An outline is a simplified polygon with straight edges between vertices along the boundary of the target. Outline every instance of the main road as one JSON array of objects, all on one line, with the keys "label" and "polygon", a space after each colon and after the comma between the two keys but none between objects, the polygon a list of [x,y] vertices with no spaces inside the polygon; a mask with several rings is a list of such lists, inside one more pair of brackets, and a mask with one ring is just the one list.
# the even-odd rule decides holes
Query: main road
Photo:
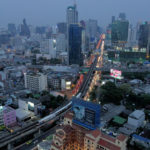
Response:
[{"label": "main road", "polygon": [[[64,113],[65,110],[65,112],[67,111],[71,108],[70,107],[68,108],[63,111],[61,111],[61,113],[57,116],[53,116],[55,117],[51,118],[40,124],[37,121],[30,125],[24,128],[21,129],[23,130],[18,131],[7,137],[5,137],[2,139],[0,139],[0,148],[4,147],[4,146],[8,145],[8,150],[9,150],[13,149],[11,148],[11,144],[9,143],[12,143],[17,140],[28,135],[32,134],[36,132],[48,122],[52,120],[56,120],[61,117]],[[82,98],[84,98],[88,90],[90,84],[93,78],[93,73],[97,65],[99,56],[96,53],[95,58],[92,64],[91,65],[89,70],[79,90],[80,96]],[[62,110],[62,109],[64,106],[63,107],[58,109],[58,110]]]}]

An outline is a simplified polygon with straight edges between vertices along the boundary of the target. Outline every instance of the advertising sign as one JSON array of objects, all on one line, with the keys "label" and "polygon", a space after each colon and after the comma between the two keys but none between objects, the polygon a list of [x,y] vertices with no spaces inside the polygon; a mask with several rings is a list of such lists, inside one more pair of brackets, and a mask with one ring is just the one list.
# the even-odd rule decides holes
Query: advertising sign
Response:
[{"label": "advertising sign", "polygon": [[117,79],[122,79],[122,71],[117,70],[113,69],[111,69],[110,72],[110,76]]},{"label": "advertising sign", "polygon": [[89,129],[93,129],[93,130],[100,126],[100,105],[98,104],[93,103],[82,100],[75,97],[72,100],[72,110],[74,114],[73,122],[79,125]]}]

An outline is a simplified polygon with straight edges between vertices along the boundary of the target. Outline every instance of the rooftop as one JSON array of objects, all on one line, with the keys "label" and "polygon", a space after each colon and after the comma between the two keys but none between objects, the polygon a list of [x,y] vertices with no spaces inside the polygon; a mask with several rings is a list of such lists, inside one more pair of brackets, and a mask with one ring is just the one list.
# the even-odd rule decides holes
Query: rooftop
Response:
[{"label": "rooftop", "polygon": [[121,125],[125,123],[126,121],[127,120],[119,116],[115,116],[113,120],[113,122],[118,123],[116,124],[121,124]]},{"label": "rooftop", "polygon": [[100,139],[98,143],[98,144],[111,150],[120,150],[121,148],[105,140],[101,139]]},{"label": "rooftop", "polygon": [[144,115],[144,112],[141,110],[135,110],[134,112],[129,115],[129,116],[133,118],[138,119]]}]

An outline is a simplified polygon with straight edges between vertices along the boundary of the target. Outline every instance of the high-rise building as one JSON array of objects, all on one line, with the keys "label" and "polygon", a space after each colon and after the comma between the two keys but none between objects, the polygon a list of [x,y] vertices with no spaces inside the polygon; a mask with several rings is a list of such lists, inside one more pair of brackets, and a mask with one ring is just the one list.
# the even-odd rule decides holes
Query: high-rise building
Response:
[{"label": "high-rise building", "polygon": [[128,31],[128,41],[127,46],[132,47],[132,46],[136,46],[137,42],[136,37],[136,28],[131,25],[130,24]]},{"label": "high-rise building", "polygon": [[86,23],[86,34],[91,38],[95,38],[97,36],[98,26],[97,20],[89,19]]},{"label": "high-rise building", "polygon": [[20,34],[21,36],[25,36],[30,37],[30,31],[25,19],[23,19],[23,24],[21,26],[21,30]]},{"label": "high-rise building", "polygon": [[66,36],[67,30],[67,24],[64,22],[59,23],[57,24],[58,32],[59,33],[65,34]]},{"label": "high-rise building", "polygon": [[36,33],[40,34],[44,34],[46,31],[46,27],[44,26],[40,26],[42,27],[36,27]]},{"label": "high-rise building", "polygon": [[139,32],[139,42],[138,40],[139,49],[145,49],[147,53],[147,57],[149,60],[150,56],[149,58],[150,52],[150,24],[147,22],[145,22],[145,24],[140,25]]},{"label": "high-rise building", "polygon": [[40,50],[41,54],[45,54],[49,55],[50,60],[52,58],[56,58],[56,39],[43,39],[45,40],[41,41],[40,46]]},{"label": "high-rise building", "polygon": [[115,21],[115,16],[112,16],[112,23],[116,22]]},{"label": "high-rise building", "polygon": [[126,14],[124,13],[120,13],[119,15],[119,19],[122,20],[126,20]]},{"label": "high-rise building", "polygon": [[15,24],[11,23],[9,23],[8,26],[8,31],[9,31],[11,35],[15,35],[17,31],[16,32],[16,28]]},{"label": "high-rise building", "polygon": [[69,26],[71,24],[78,23],[78,13],[76,5],[72,6],[69,6],[67,9],[67,25]]},{"label": "high-rise building", "polygon": [[70,24],[69,29],[69,36],[68,47],[69,45],[68,50],[68,61],[69,65],[75,64],[82,65],[83,63],[82,51],[82,27],[78,24]]},{"label": "high-rise building", "polygon": [[122,47],[124,47],[127,42],[128,36],[128,32],[129,22],[126,20],[116,20],[113,24],[112,22],[111,33],[111,39],[112,45]]},{"label": "high-rise building", "polygon": [[34,91],[40,91],[40,92],[44,90],[47,90],[47,76],[41,73],[28,73],[26,74],[25,72],[24,76],[25,84],[25,88],[27,88]]},{"label": "high-rise building", "polygon": [[58,56],[61,52],[65,52],[67,47],[67,42],[65,36],[65,34],[60,33],[56,35],[56,56]]}]

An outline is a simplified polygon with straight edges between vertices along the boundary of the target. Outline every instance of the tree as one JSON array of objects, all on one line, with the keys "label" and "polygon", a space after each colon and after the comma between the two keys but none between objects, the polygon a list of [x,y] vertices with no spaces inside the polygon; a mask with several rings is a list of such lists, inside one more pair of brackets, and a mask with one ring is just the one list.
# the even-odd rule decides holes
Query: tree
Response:
[{"label": "tree", "polygon": [[126,83],[124,84],[122,84],[119,88],[122,92],[124,98],[127,96],[125,95],[129,95],[129,94],[132,90],[130,85]]}]

